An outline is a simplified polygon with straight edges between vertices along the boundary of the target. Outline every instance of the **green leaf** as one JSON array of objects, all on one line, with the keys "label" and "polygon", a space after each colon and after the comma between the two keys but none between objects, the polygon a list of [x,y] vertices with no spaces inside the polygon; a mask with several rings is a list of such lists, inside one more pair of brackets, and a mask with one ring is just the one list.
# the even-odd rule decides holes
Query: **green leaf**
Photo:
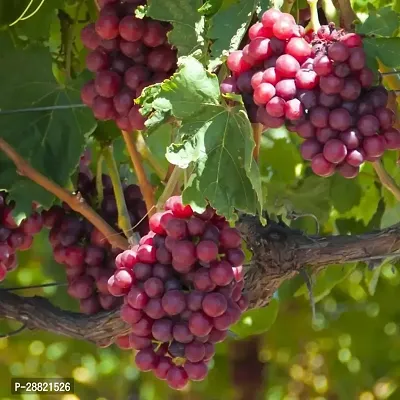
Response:
[{"label": "green leaf", "polygon": [[376,58],[380,60],[385,66],[395,68],[400,66],[400,36],[395,38],[365,38],[363,41],[364,47],[368,56]]},{"label": "green leaf", "polygon": [[[0,109],[19,109],[33,107],[64,107],[47,111],[28,112],[0,115],[0,127],[1,137],[6,140],[9,144],[35,168],[52,180],[62,186],[66,185],[70,176],[76,167],[88,136],[96,127],[95,121],[90,111],[86,108],[67,108],[72,104],[81,103],[79,89],[83,83],[79,80],[75,81],[68,86],[62,86],[55,80],[52,71],[52,62],[50,53],[47,48],[36,46],[30,47],[26,50],[12,48],[7,37],[4,35],[0,37],[0,75],[8,78],[3,80],[0,95]],[[25,178],[17,174],[14,166],[4,155],[0,153],[0,187],[10,191],[18,206],[27,211],[27,205],[34,200],[40,201],[44,206],[50,206],[53,200],[53,196],[40,187],[30,182]]]},{"label": "green leaf", "polygon": [[[318,275],[312,289],[314,300],[318,302],[328,295],[335,286],[344,280],[353,272],[357,265],[356,263],[352,263],[352,264],[334,265],[329,266],[320,273]],[[296,297],[303,295],[308,296],[308,289],[305,283],[301,288],[298,289],[294,295]]]},{"label": "green leaf", "polygon": [[224,51],[229,51],[237,49],[246,32],[252,17],[256,10],[259,0],[239,0],[227,8],[222,8],[209,20],[210,26],[207,36],[213,43],[211,47],[211,54],[212,58],[217,59],[216,63],[217,65]]},{"label": "green leaf", "polygon": [[[371,166],[366,164],[361,171],[366,173],[360,173],[357,178],[353,180],[354,183],[358,183],[361,190],[361,198],[358,205],[355,206],[349,211],[343,216],[349,218],[353,217],[363,222],[365,226],[369,224],[376,212],[378,208],[379,202],[381,199],[381,195],[379,190],[376,185]],[[370,174],[367,172],[371,170]]]},{"label": "green leaf", "polygon": [[332,182],[330,192],[332,205],[341,213],[347,212],[360,203],[361,197],[361,189],[357,181],[350,180],[346,179],[339,175],[335,175],[332,179]]},{"label": "green leaf", "polygon": [[368,293],[372,296],[375,294],[376,290],[379,280],[380,274],[381,276],[382,267],[384,263],[383,263],[377,267],[371,271],[372,270],[366,269],[365,268],[364,275],[364,279],[368,289]]},{"label": "green leaf", "polygon": [[393,207],[386,207],[381,220],[381,227],[382,229],[387,228],[399,222],[400,222],[400,203],[398,203]]},{"label": "green leaf", "polygon": [[299,153],[298,148],[294,145],[286,138],[271,140],[265,135],[263,135],[261,143],[260,156],[260,168],[261,174],[265,176],[272,172],[271,181],[276,181],[288,183],[293,183],[296,178],[296,170],[295,172],[296,165],[302,162]]},{"label": "green leaf", "polygon": [[[25,36],[29,39],[44,40],[48,40],[51,24],[53,19],[57,18],[57,10],[63,6],[62,0],[53,0],[51,1],[45,1],[40,7],[36,13],[26,20],[22,20],[15,24],[14,27],[18,35]],[[26,14],[28,15],[35,11],[41,1],[36,0]]]},{"label": "green leaf", "polygon": [[259,309],[255,309],[248,311],[244,313],[240,321],[232,327],[230,329],[241,338],[244,338],[248,336],[260,334],[265,332],[269,330],[275,321],[277,317],[279,309],[279,301],[273,297],[268,306]]},{"label": "green leaf", "polygon": [[391,37],[399,28],[399,15],[390,7],[385,7],[378,10],[370,10],[368,17],[363,24],[356,25],[356,32],[360,34],[368,35],[385,36]]},{"label": "green leaf", "polygon": [[178,72],[172,78],[161,85],[161,91],[153,103],[154,109],[169,112],[178,119],[182,121],[176,142],[168,148],[166,157],[172,163],[185,169],[190,163],[195,163],[193,173],[183,194],[185,200],[199,211],[207,205],[207,200],[222,214],[229,218],[233,217],[235,208],[254,214],[261,206],[261,183],[258,168],[251,155],[255,145],[252,134],[252,129],[243,105],[231,107],[226,105],[221,98],[217,76],[207,72],[197,60],[189,57],[183,59]]},{"label": "green leaf", "polygon": [[203,15],[210,16],[215,14],[222,7],[224,0],[206,0],[203,5],[204,6],[200,7],[199,12],[203,14]]},{"label": "green leaf", "polygon": [[173,25],[173,30],[169,34],[169,42],[175,46],[178,50],[178,56],[190,55],[196,52],[203,53],[205,44],[204,35],[204,17],[200,14],[198,10],[202,5],[202,0],[152,0],[149,5],[147,15],[152,18],[158,20],[171,22]]}]

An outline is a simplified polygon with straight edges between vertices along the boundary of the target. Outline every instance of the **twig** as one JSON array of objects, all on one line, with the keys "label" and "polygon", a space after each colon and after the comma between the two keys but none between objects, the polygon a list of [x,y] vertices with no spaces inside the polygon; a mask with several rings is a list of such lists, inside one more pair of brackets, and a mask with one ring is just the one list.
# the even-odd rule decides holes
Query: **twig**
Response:
[{"label": "twig", "polygon": [[67,286],[70,284],[67,282],[53,282],[51,283],[42,284],[38,285],[22,286],[13,287],[1,288],[0,289],[0,290],[5,291],[14,291],[23,290],[36,289],[50,287],[58,287]]},{"label": "twig", "polygon": [[396,75],[400,75],[400,71],[389,71],[387,72],[380,72],[381,75],[384,76]]},{"label": "twig", "polygon": [[84,104],[73,104],[69,105],[50,106],[38,107],[26,108],[18,109],[4,110],[0,110],[0,115],[6,115],[18,113],[30,112],[34,112],[51,111],[68,109],[77,108],[84,108],[88,107]]},{"label": "twig", "polygon": [[261,144],[261,138],[263,130],[263,125],[258,123],[254,123],[252,124],[253,132],[253,136],[255,143],[255,147],[253,151],[253,156],[256,162],[258,163],[260,150]]},{"label": "twig", "polygon": [[143,167],[142,160],[139,152],[136,146],[134,135],[125,131],[122,131],[122,134],[136,174],[138,181],[146,206],[148,215],[151,216],[155,212],[154,208],[155,204],[154,192],[153,188],[147,178],[145,171]]},{"label": "twig", "polygon": [[101,150],[97,161],[96,170],[96,183],[97,201],[99,206],[101,206],[104,196],[103,177],[102,179],[103,171],[103,163],[104,161],[103,150]]},{"label": "twig", "polygon": [[123,191],[121,184],[121,181],[117,165],[114,157],[113,150],[113,146],[111,145],[103,148],[103,155],[113,187],[117,206],[118,214],[118,225],[123,231],[126,237],[130,240],[132,236],[132,228],[129,213],[126,204]]},{"label": "twig", "polygon": [[178,167],[176,165],[165,187],[163,192],[159,198],[157,204],[157,210],[161,210],[168,199],[174,192],[177,185],[177,184],[181,178],[184,170]]},{"label": "twig", "polygon": [[400,188],[393,179],[387,172],[382,164],[380,160],[373,162],[372,164],[383,186],[384,186],[395,196],[398,201],[400,201]]},{"label": "twig", "polygon": [[4,139],[0,138],[0,149],[12,160],[20,174],[30,179],[66,203],[75,211],[79,213],[83,216],[104,235],[114,248],[128,249],[129,245],[126,239],[121,236],[87,204],[80,194],[74,195],[69,192],[50,180],[45,176],[36,170],[15,151]]},{"label": "twig", "polygon": [[142,134],[138,131],[136,141],[137,147],[139,152],[143,159],[145,159],[150,165],[156,173],[162,182],[166,180],[167,172],[158,161],[157,159],[148,148],[148,147]]},{"label": "twig", "polygon": [[28,328],[27,327],[26,324],[23,324],[21,327],[13,331],[8,333],[9,334],[0,334],[0,338],[8,338],[14,336],[15,336],[23,331]]}]

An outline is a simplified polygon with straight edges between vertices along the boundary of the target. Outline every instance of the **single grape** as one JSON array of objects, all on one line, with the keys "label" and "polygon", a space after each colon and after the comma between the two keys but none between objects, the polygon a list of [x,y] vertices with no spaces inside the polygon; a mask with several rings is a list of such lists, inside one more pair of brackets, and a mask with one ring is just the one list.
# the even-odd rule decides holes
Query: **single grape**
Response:
[{"label": "single grape", "polygon": [[259,62],[264,60],[268,58],[272,55],[272,49],[270,46],[270,40],[271,39],[258,37],[259,38],[257,38],[250,42],[248,49],[249,54],[250,54],[252,59],[256,62]]},{"label": "single grape", "polygon": [[337,167],[337,172],[345,178],[348,179],[350,179],[354,178],[358,175],[359,171],[359,167],[356,167],[351,165],[347,163],[343,163]]},{"label": "single grape", "polygon": [[197,362],[193,363],[193,362],[188,361],[184,364],[184,368],[187,374],[189,379],[193,381],[200,381],[204,380],[207,375],[208,371],[208,368],[205,362]]},{"label": "single grape", "polygon": [[283,117],[285,114],[285,109],[286,101],[279,97],[274,96],[266,105],[266,109],[267,113],[273,117],[278,117],[276,118]]},{"label": "single grape", "polygon": [[133,42],[137,41],[141,39],[145,31],[145,24],[143,20],[134,17],[127,14],[119,23],[119,33],[122,38],[128,41]]},{"label": "single grape", "polygon": [[303,106],[302,106],[301,102],[297,99],[291,99],[293,100],[288,100],[285,105],[285,117],[290,120],[295,121],[299,119],[303,116],[304,112]]},{"label": "single grape", "polygon": [[145,124],[146,118],[141,114],[139,110],[141,108],[137,105],[134,105],[131,109],[128,114],[129,120],[133,130],[143,130],[146,128]]},{"label": "single grape", "polygon": [[286,78],[294,78],[299,70],[300,70],[300,65],[298,61],[292,56],[288,54],[284,54],[284,55],[279,56],[276,62],[275,69],[279,76]]},{"label": "single grape", "polygon": [[152,328],[152,334],[154,339],[163,342],[168,342],[173,339],[172,338],[172,330],[173,324],[172,320],[164,318],[165,319],[161,319],[154,321]]},{"label": "single grape", "polygon": [[319,106],[310,110],[310,111],[309,115],[310,121],[314,127],[319,128],[324,128],[328,126],[328,123],[330,112],[329,108]]},{"label": "single grape", "polygon": [[366,56],[363,48],[359,47],[355,47],[357,48],[352,48],[350,52],[350,57],[348,61],[348,63],[352,71],[357,71],[361,70],[365,67],[366,61]]},{"label": "single grape", "polygon": [[372,136],[379,132],[380,124],[378,119],[375,115],[371,115],[367,114],[358,119],[357,126],[357,127],[362,135],[367,136]]},{"label": "single grape", "polygon": [[334,75],[328,75],[326,76],[322,76],[320,77],[319,86],[321,90],[327,94],[338,94],[343,90],[344,86],[345,80]]},{"label": "single grape", "polygon": [[319,79],[318,75],[313,71],[311,70],[299,69],[296,74],[295,77],[295,81],[297,88],[309,90],[314,88],[318,85]]},{"label": "single grape", "polygon": [[327,53],[330,59],[331,59],[336,62],[344,62],[349,58],[350,54],[350,52],[348,48],[344,43],[340,42],[334,42],[328,47],[328,51]]},{"label": "single grape", "polygon": [[294,79],[283,79],[277,83],[275,87],[276,95],[282,98],[287,101],[288,100],[290,100],[294,98],[296,94],[296,85]]},{"label": "single grape", "polygon": [[97,34],[103,39],[113,39],[117,37],[119,33],[119,20],[118,16],[114,15],[104,15],[100,14],[95,24],[95,29]]},{"label": "single grape", "polygon": [[238,50],[229,54],[227,61],[227,65],[229,69],[230,70],[238,74],[240,74],[250,69],[251,65],[247,63],[247,62],[243,60],[243,55],[242,51]]},{"label": "single grape", "polygon": [[156,354],[154,353],[153,349],[148,348],[140,350],[136,355],[135,358],[135,362],[138,369],[142,371],[148,371],[152,370],[156,368],[158,364],[158,358]]},{"label": "single grape", "polygon": [[333,110],[332,110],[329,115],[329,123],[330,127],[336,130],[340,131],[344,131],[350,128],[352,120],[350,113],[345,109],[343,108],[338,108]]},{"label": "single grape", "polygon": [[385,130],[386,129],[390,129],[393,125],[395,122],[396,116],[395,118],[395,114],[391,109],[384,107],[382,107],[375,110],[375,115],[378,119],[380,124],[380,127]]},{"label": "single grape", "polygon": [[288,54],[292,56],[301,63],[305,61],[310,57],[311,57],[311,47],[309,43],[304,39],[303,38],[293,37],[288,42],[284,51]]},{"label": "single grape", "polygon": [[281,11],[273,8],[271,8],[265,12],[264,13],[261,19],[262,25],[266,28],[272,29],[274,25],[277,21],[281,19],[282,15]]},{"label": "single grape", "polygon": [[191,362],[199,362],[203,360],[205,356],[205,348],[204,344],[198,341],[193,341],[185,346],[185,358]]},{"label": "single grape", "polygon": [[316,91],[314,90],[298,90],[296,94],[296,97],[300,100],[304,107],[308,110],[316,106],[317,106],[317,98]]},{"label": "single grape", "polygon": [[384,136],[386,143],[386,149],[393,150],[395,150],[400,149],[400,131],[394,128],[390,128],[384,132]]},{"label": "single grape", "polygon": [[[290,20],[282,18],[280,18],[273,26],[273,32],[274,36],[278,38],[278,39],[285,40],[292,38],[294,36],[301,36],[298,34],[296,34],[296,30],[297,26],[295,22],[293,22]],[[290,14],[285,14],[288,15]]]},{"label": "single grape", "polygon": [[95,80],[91,80],[84,84],[84,85],[81,90],[81,98],[83,103],[90,107],[92,107],[94,99],[98,96],[98,94],[95,88],[94,81]]},{"label": "single grape", "polygon": [[360,140],[362,137],[361,135],[356,128],[351,128],[339,134],[339,138],[346,146],[348,150],[353,150],[357,149],[360,145]]},{"label": "single grape", "polygon": [[331,62],[329,58],[325,55],[324,55],[314,59],[314,63],[313,68],[314,70],[320,77],[327,76],[333,72],[333,67]]},{"label": "single grape", "polygon": [[168,371],[166,379],[169,386],[174,389],[179,390],[183,389],[187,384],[189,380],[187,374],[183,368],[173,365]]},{"label": "single grape", "polygon": [[80,34],[83,45],[90,50],[94,50],[100,45],[101,39],[97,33],[95,29],[95,24],[91,23],[82,29]]},{"label": "single grape", "polygon": [[211,317],[206,316],[203,312],[194,312],[189,319],[189,328],[192,334],[199,337],[208,335],[210,333],[213,326]]},{"label": "single grape", "polygon": [[344,100],[351,101],[357,100],[360,96],[362,88],[361,85],[358,80],[354,79],[349,79],[345,80],[344,85],[341,91],[340,90],[340,95]]},{"label": "single grape", "polygon": [[351,74],[351,70],[348,64],[346,63],[339,63],[334,66],[334,75],[335,75],[340,78],[344,78],[350,75]]},{"label": "single grape", "polygon": [[158,21],[148,20],[146,21],[145,30],[143,36],[143,41],[146,46],[154,48],[163,45],[167,40],[167,29]]},{"label": "single grape", "polygon": [[268,83],[263,82],[256,88],[253,95],[254,101],[257,105],[263,105],[267,103],[275,94],[275,90],[274,86]]},{"label": "single grape", "polygon": [[171,70],[175,65],[177,60],[176,51],[170,47],[166,46],[161,46],[151,50],[148,55],[147,59],[147,63],[148,67],[154,71],[167,72]]},{"label": "single grape", "polygon": [[325,177],[330,177],[328,176],[334,175],[333,174],[335,170],[335,165],[326,160],[323,154],[318,154],[312,159],[311,163],[311,167],[314,173],[317,175]]},{"label": "single grape", "polygon": [[343,161],[346,157],[347,153],[347,149],[343,142],[337,139],[332,139],[325,143],[323,151],[323,154],[326,160],[334,164],[337,164]]},{"label": "single grape", "polygon": [[120,88],[122,80],[119,74],[113,71],[101,71],[97,73],[95,80],[95,87],[98,94],[106,98],[111,98],[115,96],[118,92]]},{"label": "single grape", "polygon": [[383,155],[386,145],[385,138],[382,136],[375,135],[373,136],[369,136],[364,138],[363,143],[363,149],[368,157],[379,157]]},{"label": "single grape", "polygon": [[225,296],[219,293],[209,293],[205,295],[205,296],[202,302],[202,308],[205,314],[211,317],[217,317],[223,314],[226,310],[228,305]]},{"label": "single grape", "polygon": [[124,304],[121,308],[120,313],[121,319],[127,323],[131,325],[135,324],[136,323],[142,318],[143,314],[141,310],[138,310],[133,308],[128,304]]},{"label": "single grape", "polygon": [[186,303],[185,294],[179,290],[171,290],[166,292],[162,298],[162,305],[167,314],[172,316],[180,314],[186,308]]},{"label": "single grape", "polygon": [[[279,80],[279,78],[274,67],[269,67],[271,68],[267,68],[263,73],[262,78],[262,82],[269,83],[272,85],[276,85]],[[256,87],[253,88],[256,89]]]},{"label": "single grape", "polygon": [[354,167],[359,167],[364,161],[364,157],[362,153],[359,150],[355,149],[350,151],[349,151],[345,160],[347,164],[348,164]]},{"label": "single grape", "polygon": [[304,160],[312,160],[314,156],[315,156],[320,153],[321,153],[323,148],[320,142],[315,139],[307,139],[301,144],[300,148],[300,152]]},{"label": "single grape", "polygon": [[327,94],[321,91],[319,94],[319,100],[318,98],[319,105],[326,107],[331,109],[340,106],[342,100],[339,94]]}]

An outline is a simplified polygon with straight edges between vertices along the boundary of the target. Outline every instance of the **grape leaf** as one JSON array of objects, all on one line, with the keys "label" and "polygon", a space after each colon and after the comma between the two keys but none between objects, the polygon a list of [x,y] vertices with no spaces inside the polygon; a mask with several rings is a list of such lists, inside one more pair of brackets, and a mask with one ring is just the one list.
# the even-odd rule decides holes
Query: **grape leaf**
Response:
[{"label": "grape leaf", "polygon": [[342,176],[335,174],[332,179],[330,191],[332,205],[341,213],[347,212],[360,203],[361,197],[361,190],[360,186],[357,181],[351,181],[342,177]]},{"label": "grape leaf", "polygon": [[241,320],[232,327],[230,329],[241,338],[253,335],[261,334],[269,330],[275,321],[277,317],[279,309],[279,302],[276,298],[272,298],[268,306],[263,308],[250,310],[243,314]]},{"label": "grape leaf", "polygon": [[[88,135],[93,131],[96,125],[90,110],[86,108],[68,108],[73,104],[81,103],[79,89],[82,84],[80,80],[73,81],[67,86],[60,85],[55,79],[52,72],[52,62],[49,50],[45,47],[33,46],[25,50],[13,48],[7,35],[0,35],[0,75],[8,78],[3,80],[0,96],[0,109],[4,110],[19,109],[34,107],[55,107],[56,109],[41,111],[6,114],[0,115],[0,127],[1,137],[7,141],[21,155],[37,169],[45,175],[60,185],[65,186],[70,176],[77,165]],[[52,204],[53,196],[40,187],[30,182],[16,173],[14,165],[2,154],[0,154],[0,187],[9,191],[20,209],[15,212],[28,211],[27,205],[36,200],[47,207]]]},{"label": "grape leaf", "polygon": [[395,68],[400,66],[400,36],[395,38],[367,38],[363,40],[364,47],[367,54],[370,57],[378,58],[385,66]]},{"label": "grape leaf", "polygon": [[[29,39],[43,40],[47,40],[49,35],[51,23],[52,23],[53,19],[57,17],[57,10],[63,6],[63,2],[60,0],[54,0],[50,1],[45,1],[40,7],[34,15],[25,20],[22,20],[15,24],[14,27],[18,35],[25,36]],[[35,11],[40,2],[35,2],[36,4],[32,6],[26,14],[28,15]]]},{"label": "grape leaf", "polygon": [[204,36],[204,18],[198,10],[202,5],[202,0],[152,0],[149,4],[147,15],[152,18],[158,20],[171,22],[173,25],[173,29],[169,34],[169,42],[178,49],[178,56],[184,56],[199,52],[203,53],[205,44]]},{"label": "grape leaf", "polygon": [[390,37],[393,36],[394,32],[398,30],[400,26],[399,21],[399,15],[390,7],[384,7],[377,10],[372,8],[369,12],[368,17],[363,24],[356,25],[356,32],[360,34],[369,35],[386,36]]},{"label": "grape leaf", "polygon": [[258,168],[252,156],[252,152],[255,146],[250,123],[243,105],[227,106],[221,96],[217,77],[213,74],[208,73],[198,61],[191,57],[183,58],[179,70],[172,78],[161,85],[161,89],[152,104],[153,108],[164,113],[170,113],[181,122],[177,140],[168,149],[166,157],[173,164],[186,168],[190,163],[194,163],[194,171],[183,194],[185,200],[198,210],[206,206],[206,198],[222,214],[229,218],[233,217],[234,208],[254,214],[261,206],[261,186]]},{"label": "grape leaf", "polygon": [[222,7],[209,21],[210,25],[207,35],[208,38],[213,41],[211,48],[211,55],[214,60],[213,65],[217,65],[224,51],[237,49],[246,32],[252,17],[256,10],[259,0],[238,0],[236,3],[227,8]]}]

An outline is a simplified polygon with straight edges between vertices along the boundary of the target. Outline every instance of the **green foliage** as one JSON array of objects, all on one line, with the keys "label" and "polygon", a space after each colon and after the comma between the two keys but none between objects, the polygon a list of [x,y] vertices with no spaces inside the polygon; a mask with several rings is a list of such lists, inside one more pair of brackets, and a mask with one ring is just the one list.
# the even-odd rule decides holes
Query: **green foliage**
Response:
[{"label": "green foliage", "polygon": [[[95,128],[95,121],[89,110],[82,108],[70,108],[69,106],[80,103],[79,91],[84,79],[74,81],[67,85],[61,85],[56,81],[52,72],[52,63],[51,56],[47,48],[39,46],[32,46],[24,50],[13,47],[10,39],[7,34],[1,34],[0,39],[0,74],[5,77],[0,95],[0,109],[9,110],[33,107],[60,107],[60,109],[52,109],[44,111],[7,114],[0,116],[0,129],[2,138],[6,140],[28,161],[38,170],[61,186],[65,186],[76,167],[85,146],[87,136]],[[32,183],[16,173],[14,165],[1,154],[0,159],[0,187],[10,192],[17,205],[16,214],[30,213],[32,200],[36,200],[47,207],[53,203],[53,196],[40,187]]]},{"label": "green foliage", "polygon": [[256,309],[248,311],[243,315],[240,321],[231,328],[232,331],[241,338],[253,335],[258,335],[264,333],[269,330],[275,321],[278,315],[279,307],[279,301],[273,297],[268,306],[260,309]]},{"label": "green foliage", "polygon": [[193,173],[183,194],[185,200],[199,211],[207,205],[207,200],[222,214],[232,219],[235,209],[254,213],[261,208],[261,186],[258,168],[252,157],[254,146],[251,125],[242,105],[230,106],[221,99],[218,80],[216,76],[207,72],[198,61],[192,58],[184,58],[178,72],[172,78],[161,85],[161,90],[153,100],[152,107],[159,112],[170,114],[181,121],[177,140],[168,148],[166,157],[172,164],[185,168],[194,163]]},{"label": "green foliage", "polygon": [[202,4],[202,0],[173,0],[169,1],[159,0],[152,0],[149,5],[147,15],[154,19],[171,22],[173,25],[173,30],[169,34],[169,42],[177,47],[179,56],[184,56],[196,53],[200,56],[205,56],[203,55],[205,43],[204,34],[204,19],[198,10]]}]

